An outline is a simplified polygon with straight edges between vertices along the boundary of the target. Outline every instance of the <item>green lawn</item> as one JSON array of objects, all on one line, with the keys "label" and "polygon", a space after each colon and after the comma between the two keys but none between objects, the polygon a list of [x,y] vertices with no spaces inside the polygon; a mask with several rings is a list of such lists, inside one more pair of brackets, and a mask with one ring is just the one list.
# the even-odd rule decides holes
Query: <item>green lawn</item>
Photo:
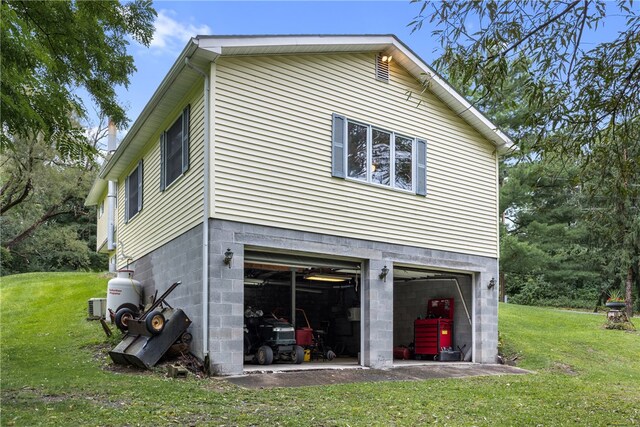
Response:
[{"label": "green lawn", "polygon": [[379,425],[419,425],[430,424],[474,426],[515,425],[640,425],[640,333],[603,329],[604,316],[511,305],[500,305],[500,330],[508,352],[519,355],[519,366],[536,371],[531,375],[382,383],[370,383],[288,389],[243,390],[216,378],[204,379],[170,380],[159,372],[136,374],[116,372],[104,369],[108,362],[103,355],[96,358],[97,350],[106,341],[98,322],[85,321],[87,298],[105,296],[107,277],[86,273],[51,273],[3,277],[0,287],[1,325],[1,425],[8,425],[286,425],[330,426]]}]

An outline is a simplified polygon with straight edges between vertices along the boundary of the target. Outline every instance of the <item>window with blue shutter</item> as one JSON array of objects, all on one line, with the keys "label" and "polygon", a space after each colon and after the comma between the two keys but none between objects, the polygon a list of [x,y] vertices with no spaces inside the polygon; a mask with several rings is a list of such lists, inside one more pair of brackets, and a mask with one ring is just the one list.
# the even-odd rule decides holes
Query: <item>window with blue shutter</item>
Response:
[{"label": "window with blue shutter", "polygon": [[142,210],[143,202],[143,161],[140,160],[137,166],[129,175],[126,179],[125,186],[125,222],[129,222],[136,214]]},{"label": "window with blue shutter", "polygon": [[337,114],[332,114],[332,176],[369,183],[375,185],[382,186],[426,196],[426,141],[415,138],[364,123],[354,121]]},{"label": "window with blue shutter", "polygon": [[160,141],[161,166],[160,177],[160,188],[162,192],[177,179],[185,173],[189,167],[189,140],[190,106],[186,106],[179,118],[165,131],[161,134]]}]

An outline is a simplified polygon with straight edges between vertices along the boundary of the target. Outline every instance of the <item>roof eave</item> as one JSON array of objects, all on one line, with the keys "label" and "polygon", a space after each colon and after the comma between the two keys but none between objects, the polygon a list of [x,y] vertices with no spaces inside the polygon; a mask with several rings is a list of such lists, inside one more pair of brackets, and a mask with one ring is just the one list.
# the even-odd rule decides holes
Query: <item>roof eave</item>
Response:
[{"label": "roof eave", "polygon": [[144,108],[127,133],[112,156],[100,172],[99,178],[108,180],[111,179],[117,179],[117,174],[112,173],[113,168],[118,162],[122,155],[136,138],[138,133],[146,121],[152,113],[167,91],[186,66],[185,59],[190,58],[198,49],[198,45],[197,40],[192,38],[187,44]]},{"label": "roof eave", "polygon": [[87,199],[86,203],[96,203],[106,184],[99,181],[118,179],[125,166],[119,164],[124,152],[134,145],[141,151],[146,141],[136,137],[163,98],[186,67],[185,59],[197,56],[210,61],[221,55],[230,55],[255,54],[256,50],[269,54],[286,47],[285,51],[302,53],[322,52],[324,48],[334,48],[338,46],[345,46],[346,51],[371,51],[381,47],[395,52],[401,63],[413,76],[422,81],[426,78],[433,83],[432,91],[456,113],[496,146],[498,152],[505,153],[513,149],[513,142],[460,94],[442,77],[394,35],[316,35],[284,36],[273,35],[269,36],[198,36],[189,41],[139,116],[135,121],[116,151],[101,170],[95,183]]}]

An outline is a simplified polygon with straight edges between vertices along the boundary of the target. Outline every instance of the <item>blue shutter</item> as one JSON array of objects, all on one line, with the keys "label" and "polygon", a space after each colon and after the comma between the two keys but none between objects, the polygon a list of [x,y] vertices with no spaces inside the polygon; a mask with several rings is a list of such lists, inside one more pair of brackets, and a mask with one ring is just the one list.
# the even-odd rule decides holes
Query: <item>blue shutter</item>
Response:
[{"label": "blue shutter", "polygon": [[141,159],[138,164],[138,198],[137,202],[138,206],[138,212],[142,211],[143,201],[143,163],[142,159]]},{"label": "blue shutter", "polygon": [[427,192],[426,185],[426,141],[422,140],[418,140],[416,150],[416,194],[423,196],[426,196]]},{"label": "blue shutter", "polygon": [[332,149],[332,176],[341,178],[345,178],[345,136],[346,120],[344,116],[333,114]]},{"label": "blue shutter", "polygon": [[160,136],[160,191],[164,191],[166,186],[165,183],[166,156],[166,132],[162,132]]},{"label": "blue shutter", "polygon": [[188,170],[189,166],[189,141],[190,137],[189,133],[190,129],[190,105],[187,105],[183,112],[182,119],[182,173],[184,173]]},{"label": "blue shutter", "polygon": [[124,211],[124,217],[125,223],[128,223],[129,219],[129,181],[130,177],[128,176],[125,181],[125,190]]}]

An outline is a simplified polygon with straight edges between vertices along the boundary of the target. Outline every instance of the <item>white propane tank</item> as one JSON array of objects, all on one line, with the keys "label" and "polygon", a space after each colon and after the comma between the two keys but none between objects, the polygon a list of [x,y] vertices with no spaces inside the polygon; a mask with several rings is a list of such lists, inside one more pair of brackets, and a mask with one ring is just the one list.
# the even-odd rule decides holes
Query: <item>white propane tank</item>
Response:
[{"label": "white propane tank", "polygon": [[139,281],[132,279],[133,274],[132,270],[117,270],[117,275],[118,276],[108,281],[107,302],[107,314],[109,309],[111,309],[115,315],[116,311],[126,305],[132,305],[136,310],[142,299],[142,287]]}]

